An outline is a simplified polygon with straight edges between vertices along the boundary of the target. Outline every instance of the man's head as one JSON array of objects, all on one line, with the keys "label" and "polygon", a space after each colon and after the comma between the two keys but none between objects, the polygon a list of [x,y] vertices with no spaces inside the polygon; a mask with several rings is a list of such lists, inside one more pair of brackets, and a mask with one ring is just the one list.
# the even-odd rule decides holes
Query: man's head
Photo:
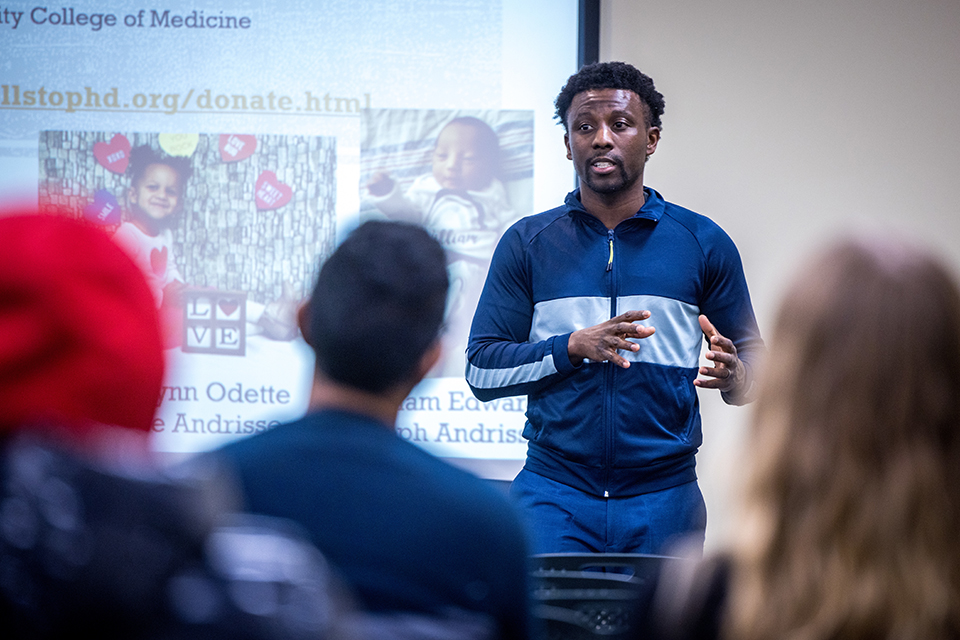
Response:
[{"label": "man's head", "polygon": [[316,354],[316,369],[335,382],[367,392],[380,393],[417,380],[422,358],[437,342],[442,326],[448,286],[445,255],[441,246],[422,227],[398,222],[370,221],[363,224],[348,237],[322,266],[311,298],[301,313],[301,330]]},{"label": "man's head", "polygon": [[644,169],[647,158],[655,152],[660,136],[660,116],[663,112],[663,98],[655,89],[651,79],[627,63],[611,62],[586,66],[570,78],[556,101],[557,117],[561,118],[566,132],[564,136],[568,159],[572,160],[580,178],[582,195],[590,195],[634,198],[642,194]]},{"label": "man's head", "polygon": [[567,119],[569,109],[576,95],[590,89],[619,89],[634,92],[645,107],[647,120],[646,126],[661,128],[661,117],[664,112],[665,104],[663,96],[656,90],[652,79],[628,63],[620,62],[603,62],[584,66],[576,73],[570,77],[555,101],[556,112],[555,116],[564,126],[565,130],[569,131]]}]

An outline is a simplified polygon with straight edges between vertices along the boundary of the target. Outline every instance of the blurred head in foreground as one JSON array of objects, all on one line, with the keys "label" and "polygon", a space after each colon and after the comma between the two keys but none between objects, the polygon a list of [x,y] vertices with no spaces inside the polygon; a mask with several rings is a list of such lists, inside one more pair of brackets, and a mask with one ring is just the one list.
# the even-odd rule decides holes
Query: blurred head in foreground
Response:
[{"label": "blurred head in foreground", "polygon": [[402,399],[424,375],[424,358],[431,364],[439,355],[439,335],[443,324],[448,284],[445,256],[441,245],[420,226],[398,222],[368,221],[351,233],[323,265],[310,299],[301,312],[301,331],[315,352],[317,372],[333,383],[372,394],[384,394],[400,388]]},{"label": "blurred head in foreground", "polygon": [[340,612],[347,608],[346,593],[329,571],[323,557],[290,522],[238,513],[230,477],[214,467],[201,465],[166,472],[125,454],[145,452],[163,377],[163,355],[156,305],[143,275],[133,261],[100,230],[66,215],[38,215],[26,211],[0,214],[0,432],[0,614],[4,638],[42,640],[88,635],[106,640],[194,640],[200,638],[243,640],[301,640],[340,637]]},{"label": "blurred head in foreground", "polygon": [[117,426],[147,433],[151,427],[163,376],[163,357],[159,326],[153,298],[139,269],[102,231],[76,219],[55,215],[36,215],[26,211],[0,213],[0,236],[4,244],[0,256],[0,434],[22,427],[52,421],[83,434],[97,425]]},{"label": "blurred head in foreground", "polygon": [[840,241],[815,258],[793,283],[781,305],[752,428],[753,469],[746,497],[746,519],[737,542],[727,636],[741,640],[765,638],[943,638],[960,636],[960,423],[960,398],[955,373],[960,360],[960,292],[948,269],[928,253],[897,241],[872,239]]}]

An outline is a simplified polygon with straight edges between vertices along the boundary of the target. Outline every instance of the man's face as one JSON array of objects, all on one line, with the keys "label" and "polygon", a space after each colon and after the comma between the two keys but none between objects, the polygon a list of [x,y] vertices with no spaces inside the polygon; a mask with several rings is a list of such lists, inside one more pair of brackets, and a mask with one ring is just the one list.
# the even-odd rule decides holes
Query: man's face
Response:
[{"label": "man's face", "polygon": [[598,194],[611,194],[637,187],[642,188],[642,177],[646,158],[656,150],[660,132],[657,127],[647,127],[646,107],[634,92],[621,89],[597,89],[584,91],[575,95],[566,116],[568,133],[564,137],[568,157],[572,162],[584,186]]}]

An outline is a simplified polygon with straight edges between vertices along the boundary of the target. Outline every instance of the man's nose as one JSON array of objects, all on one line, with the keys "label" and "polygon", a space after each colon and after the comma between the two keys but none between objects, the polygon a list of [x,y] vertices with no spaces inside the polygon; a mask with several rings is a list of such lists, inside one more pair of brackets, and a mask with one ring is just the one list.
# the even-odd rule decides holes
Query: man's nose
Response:
[{"label": "man's nose", "polygon": [[593,142],[593,146],[596,148],[612,147],[613,141],[612,130],[605,125],[602,125],[597,127]]}]

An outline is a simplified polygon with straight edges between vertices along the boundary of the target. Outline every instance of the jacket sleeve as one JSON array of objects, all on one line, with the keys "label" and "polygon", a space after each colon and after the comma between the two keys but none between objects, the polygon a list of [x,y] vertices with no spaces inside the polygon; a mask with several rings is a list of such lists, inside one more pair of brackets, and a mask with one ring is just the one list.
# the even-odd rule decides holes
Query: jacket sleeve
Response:
[{"label": "jacket sleeve", "polygon": [[501,397],[533,393],[572,373],[576,369],[569,360],[567,346],[570,334],[557,335],[538,342],[529,341],[534,312],[529,257],[520,234],[515,226],[506,232],[496,248],[472,324],[467,350],[466,379],[475,396],[483,402]]},{"label": "jacket sleeve", "polygon": [[765,356],[766,349],[760,333],[750,297],[739,253],[733,241],[718,227],[718,236],[706,253],[707,263],[700,309],[710,320],[721,334],[731,339],[736,347],[738,357],[744,365],[747,375],[744,387],[736,393],[722,391],[721,396],[726,404],[741,405],[754,400],[755,380],[755,371],[760,359]]}]

